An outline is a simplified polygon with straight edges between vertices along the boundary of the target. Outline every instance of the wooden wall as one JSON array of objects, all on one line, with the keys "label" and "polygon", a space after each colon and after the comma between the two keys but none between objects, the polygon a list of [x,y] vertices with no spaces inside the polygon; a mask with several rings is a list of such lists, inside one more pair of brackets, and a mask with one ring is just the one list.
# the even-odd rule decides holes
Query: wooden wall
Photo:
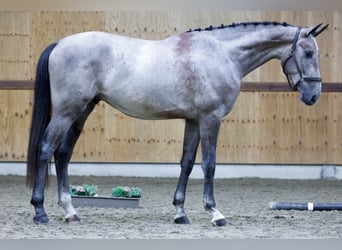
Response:
[{"label": "wooden wall", "polygon": [[[82,12],[60,11],[26,11],[22,12],[0,12],[0,80],[34,80],[36,63],[42,50],[50,43],[70,34],[90,30],[101,30],[146,39],[159,39],[194,28],[248,21],[285,21],[295,25],[307,26],[322,23],[330,23],[329,31],[317,38],[321,54],[321,73],[324,81],[338,84],[342,83],[342,48],[341,44],[342,12],[338,11],[158,11],[147,12],[121,11]],[[217,161],[221,163],[312,164],[342,164],[342,92],[324,92],[316,105],[309,108],[299,101],[298,93],[284,92],[247,91],[241,93],[232,112],[223,121],[219,137]],[[73,161],[84,162],[178,162],[181,156],[184,122],[180,120],[160,121],[144,121],[130,118],[111,108],[101,101],[89,118],[74,152]],[[0,89],[0,161],[25,161],[33,96],[31,90]],[[244,82],[270,82],[284,85],[286,80],[282,73],[279,61],[271,61],[245,77]]]}]

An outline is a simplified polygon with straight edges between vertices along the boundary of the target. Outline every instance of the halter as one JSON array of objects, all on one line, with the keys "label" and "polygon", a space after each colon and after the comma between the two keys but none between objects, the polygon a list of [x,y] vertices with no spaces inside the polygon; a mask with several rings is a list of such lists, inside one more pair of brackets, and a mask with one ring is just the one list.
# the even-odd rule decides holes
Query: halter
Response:
[{"label": "halter", "polygon": [[[311,77],[303,76],[303,75],[299,67],[298,61],[297,60],[295,56],[294,56],[296,52],[297,44],[301,30],[301,28],[299,27],[296,32],[295,37],[292,44],[292,48],[290,53],[288,57],[284,62],[282,65],[283,71],[287,78],[290,88],[294,91],[298,90],[297,89],[298,84],[304,81],[313,82],[322,81],[322,78],[320,77]],[[292,57],[293,57],[297,71],[300,77],[300,78],[294,85],[290,79],[289,74],[285,71],[285,67],[288,62]]]}]

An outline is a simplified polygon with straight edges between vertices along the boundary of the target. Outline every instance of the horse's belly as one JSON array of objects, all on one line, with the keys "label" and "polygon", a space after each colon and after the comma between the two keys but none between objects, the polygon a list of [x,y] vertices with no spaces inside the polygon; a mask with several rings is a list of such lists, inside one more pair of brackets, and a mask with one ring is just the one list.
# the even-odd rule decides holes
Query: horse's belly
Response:
[{"label": "horse's belly", "polygon": [[104,101],[121,112],[125,114],[136,118],[152,120],[165,119],[189,118],[193,116],[191,109],[180,103],[176,104],[169,100],[161,98],[151,98],[141,99],[132,97],[128,97],[124,98],[121,96],[117,98],[113,98],[113,96],[109,98],[104,98]]}]

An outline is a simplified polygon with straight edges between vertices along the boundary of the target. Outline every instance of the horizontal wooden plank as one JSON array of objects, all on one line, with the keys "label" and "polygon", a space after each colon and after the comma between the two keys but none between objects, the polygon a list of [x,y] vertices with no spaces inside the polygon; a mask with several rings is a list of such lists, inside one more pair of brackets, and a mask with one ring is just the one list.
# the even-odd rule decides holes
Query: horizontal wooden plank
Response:
[{"label": "horizontal wooden plank", "polygon": [[[259,82],[246,82],[241,84],[241,91],[250,92],[254,92],[252,91],[259,92],[287,92],[292,91],[292,90],[287,83],[279,83]],[[322,86],[322,92],[342,92],[342,83],[323,83]]]},{"label": "horizontal wooden plank", "polygon": [[[241,86],[241,91],[248,92],[288,92],[293,91],[289,87],[287,83],[281,83],[259,82],[244,82]],[[34,81],[30,80],[0,80],[0,89],[7,90],[34,90]],[[342,92],[342,83],[322,83],[322,92]]]},{"label": "horizontal wooden plank", "polygon": [[33,90],[34,88],[34,81],[26,80],[0,80],[0,91],[1,89],[6,90]]}]

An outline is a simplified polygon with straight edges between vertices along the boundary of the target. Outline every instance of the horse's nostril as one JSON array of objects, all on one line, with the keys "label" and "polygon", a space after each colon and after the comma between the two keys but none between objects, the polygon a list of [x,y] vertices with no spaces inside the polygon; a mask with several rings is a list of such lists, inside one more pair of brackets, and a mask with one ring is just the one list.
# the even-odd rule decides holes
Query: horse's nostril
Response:
[{"label": "horse's nostril", "polygon": [[313,95],[311,98],[310,103],[307,104],[311,105],[315,104],[318,98],[317,95]]}]

